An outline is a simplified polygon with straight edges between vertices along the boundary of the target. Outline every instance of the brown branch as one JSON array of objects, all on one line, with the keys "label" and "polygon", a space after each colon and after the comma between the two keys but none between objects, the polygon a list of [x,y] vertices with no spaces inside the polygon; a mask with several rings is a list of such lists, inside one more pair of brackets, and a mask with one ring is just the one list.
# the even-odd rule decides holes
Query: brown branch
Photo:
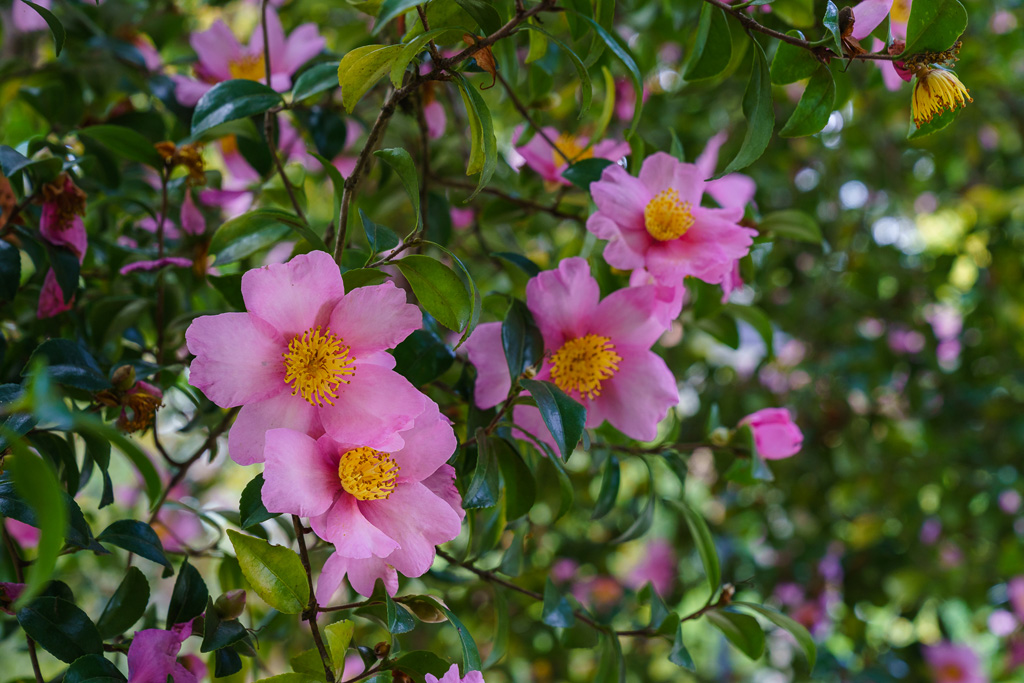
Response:
[{"label": "brown branch", "polygon": [[554,152],[561,156],[567,164],[571,165],[573,161],[544,131],[531,117],[528,110],[518,98],[509,84],[500,73],[496,73],[495,75],[506,91],[515,108],[524,118],[548,144]]},{"label": "brown branch", "polygon": [[334,683],[336,679],[331,664],[331,660],[324,643],[317,623],[318,607],[313,584],[312,573],[305,537],[304,529],[300,519],[297,515],[292,515],[293,526],[295,530],[300,553],[300,559],[305,572],[309,589],[309,601],[307,607],[302,616],[309,624],[311,633],[319,653],[325,673],[327,683]]},{"label": "brown branch", "polygon": [[[523,208],[547,213],[557,218],[584,223],[585,219],[577,215],[563,211],[554,206],[547,206],[525,199],[510,194],[494,188],[484,187],[480,191],[500,198]],[[444,178],[435,175],[431,177],[438,183],[451,187],[472,191],[477,187],[473,184],[457,180]]]},{"label": "brown branch", "polygon": [[546,11],[555,11],[555,0],[543,0],[539,4],[528,10],[524,10],[521,4],[517,8],[514,16],[504,25],[494,33],[478,40],[472,45],[450,58],[441,58],[437,63],[437,67],[441,69],[449,69],[472,55],[476,52],[492,45],[502,39],[511,35],[516,32],[517,27],[531,17]]}]

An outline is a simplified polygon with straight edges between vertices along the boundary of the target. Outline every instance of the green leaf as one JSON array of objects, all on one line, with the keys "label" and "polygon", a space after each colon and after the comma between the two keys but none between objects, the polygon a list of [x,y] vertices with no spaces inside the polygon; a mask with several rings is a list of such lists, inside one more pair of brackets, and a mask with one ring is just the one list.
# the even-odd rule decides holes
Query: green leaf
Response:
[{"label": "green leaf", "polygon": [[490,1],[480,0],[454,0],[458,5],[469,14],[483,31],[488,34],[492,34],[499,30],[504,22],[498,12]]},{"label": "green leaf", "polygon": [[794,112],[779,133],[780,137],[798,137],[812,135],[821,131],[828,122],[834,105],[836,94],[836,86],[830,70],[824,66],[820,66],[808,83]]},{"label": "green leaf", "polygon": [[225,648],[218,650],[214,653],[214,678],[221,678],[232,675],[240,671],[242,667],[241,659],[238,653],[234,650]]},{"label": "green leaf", "polygon": [[76,659],[64,674],[63,683],[124,683],[125,677],[115,665],[101,655],[97,654],[89,654]]},{"label": "green leaf", "polygon": [[546,37],[560,47],[563,52],[568,55],[575,68],[580,81],[581,95],[581,108],[578,118],[582,119],[590,110],[593,97],[593,85],[587,67],[577,54],[564,42],[541,26],[533,24],[522,24],[521,27],[531,31],[531,49],[533,34],[540,34]]},{"label": "green leaf", "polygon": [[[4,459],[4,467],[9,471],[14,488],[24,502],[34,514],[35,525],[41,530],[35,560],[27,569],[26,588],[14,606],[19,607],[25,605],[42,590],[53,574],[59,554],[64,544],[68,523],[68,507],[65,501],[65,496],[51,467],[41,458],[31,454],[21,441],[6,432],[13,455]],[[8,515],[5,508],[3,514]]]},{"label": "green leaf", "polygon": [[467,166],[467,175],[480,174],[476,189],[466,201],[471,201],[484,186],[489,182],[497,167],[497,145],[490,110],[480,94],[460,73],[456,73],[456,84],[460,91],[470,124],[471,132],[471,150],[469,162]]},{"label": "green leaf", "polygon": [[765,639],[763,631],[756,619],[748,615],[724,610],[713,610],[706,614],[707,619],[724,634],[729,641],[752,660],[756,660],[762,656],[765,646]]},{"label": "green leaf", "polygon": [[213,233],[208,252],[215,256],[218,266],[238,261],[260,250],[276,243],[286,236],[291,229],[290,225],[284,222],[278,212],[258,209],[226,221]]},{"label": "green leaf", "polygon": [[555,585],[549,575],[545,583],[542,616],[543,623],[556,628],[569,628],[576,622],[572,607]]},{"label": "green leaf", "polygon": [[108,526],[96,539],[101,542],[122,548],[165,567],[169,569],[173,569],[172,565],[165,555],[160,539],[152,528],[144,522],[128,519],[116,521]]},{"label": "green leaf", "polygon": [[260,539],[229,530],[227,534],[235,550],[243,574],[256,593],[270,606],[285,614],[299,614],[304,610],[309,600],[309,585],[300,559],[295,552],[285,547],[272,545]]},{"label": "green leaf", "polygon": [[453,365],[456,355],[435,333],[424,329],[414,331],[393,350],[396,363],[395,371],[407,378],[414,386],[421,387],[439,377]]},{"label": "green leaf", "polygon": [[[791,44],[780,41],[772,61],[770,71],[771,83],[778,85],[785,85],[811,77],[822,65],[814,55],[809,51]],[[787,31],[787,35],[804,40],[804,34],[796,29]]]},{"label": "green leaf", "polygon": [[[424,674],[431,674],[436,678],[442,679],[451,666],[451,662],[441,658],[432,652],[423,650],[418,650],[406,653],[402,653],[390,668],[394,671],[399,671],[410,677],[416,683],[424,683]],[[399,680],[387,678],[386,680]]]},{"label": "green leaf", "polygon": [[591,520],[597,520],[608,514],[613,508],[618,495],[621,477],[618,457],[610,454],[605,465],[598,497],[593,511],[591,515]]},{"label": "green leaf", "polygon": [[709,3],[703,3],[693,49],[684,71],[683,78],[688,81],[695,81],[715,77],[722,73],[729,64],[732,54],[731,34],[725,12]]},{"label": "green leaf", "polygon": [[950,48],[966,29],[968,21],[967,12],[959,0],[932,0],[928,2],[921,2],[911,5],[911,13],[908,21],[906,47],[901,57],[923,52],[941,52]]},{"label": "green leaf", "polygon": [[507,651],[509,636],[509,615],[508,600],[503,590],[495,585],[494,598],[494,611],[496,628],[490,651],[482,666],[482,670],[487,670],[503,658]]},{"label": "green leaf", "polygon": [[68,248],[59,247],[46,243],[46,250],[50,264],[53,269],[65,303],[70,303],[78,287],[80,272],[80,263],[76,254]]},{"label": "green leaf", "polygon": [[711,533],[703,517],[696,512],[685,503],[680,501],[677,505],[683,514],[704,568],[709,587],[713,594],[719,587],[721,580],[721,571],[717,553]]},{"label": "green leaf", "polygon": [[347,271],[342,274],[346,292],[361,287],[379,284],[387,280],[389,276],[386,272],[373,268],[356,268]]},{"label": "green leaf", "polygon": [[757,227],[762,233],[769,232],[777,236],[821,245],[823,240],[818,221],[808,214],[798,210],[782,210],[765,215]]},{"label": "green leaf", "polygon": [[643,82],[641,73],[634,59],[627,46],[617,34],[609,31],[589,17],[578,12],[573,12],[590,24],[597,35],[612,52],[625,66],[635,91],[635,106],[634,113],[627,136],[631,136],[635,132],[639,122],[643,107]]},{"label": "green leaf", "polygon": [[804,626],[790,617],[775,610],[758,604],[746,602],[734,602],[733,605],[748,609],[764,617],[780,628],[789,632],[798,643],[807,658],[810,670],[814,670],[817,654],[816,645],[812,636]]},{"label": "green leaf", "polygon": [[393,85],[397,88],[401,87],[404,79],[404,74],[409,65],[416,56],[422,52],[429,41],[451,30],[449,27],[443,27],[420,34],[402,46],[402,50],[391,64],[390,79]]},{"label": "green leaf", "polygon": [[52,12],[46,8],[28,0],[20,0],[30,7],[42,17],[50,29],[54,43],[55,51],[55,55],[59,58],[66,40],[66,32],[62,24]]},{"label": "green leaf", "polygon": [[270,513],[266,508],[262,499],[262,490],[264,482],[263,473],[257,475],[247,484],[240,498],[240,527],[246,529],[279,516],[279,513]]},{"label": "green leaf", "polygon": [[128,127],[115,125],[96,125],[79,130],[78,134],[95,140],[117,154],[131,160],[139,162],[159,170],[164,167],[164,160],[150,141],[140,133]]},{"label": "green leaf", "polygon": [[541,360],[544,352],[542,336],[533,316],[525,304],[517,299],[512,299],[501,328],[502,345],[510,374],[514,383],[526,369],[532,367]]},{"label": "green leaf", "polygon": [[476,433],[477,456],[475,469],[462,501],[463,508],[468,509],[489,508],[497,504],[499,493],[499,468],[498,463],[489,445],[489,439],[483,428],[477,428]]},{"label": "green leaf", "polygon": [[615,163],[610,159],[596,158],[583,159],[573,163],[563,171],[562,176],[563,177],[582,189],[589,192],[591,183],[600,180],[605,169]]},{"label": "green leaf", "polygon": [[328,625],[323,629],[331,660],[332,668],[340,674],[344,668],[346,652],[351,642],[354,631],[354,623],[349,620],[343,620]]},{"label": "green leaf", "polygon": [[816,21],[816,16],[814,6],[814,0],[776,0],[772,4],[773,13],[778,15],[782,20],[791,25],[801,27],[810,27],[814,25]]},{"label": "green leaf", "polygon": [[68,339],[54,338],[41,343],[33,352],[23,371],[23,376],[27,376],[38,360],[45,360],[49,375],[54,381],[60,384],[90,391],[100,391],[111,387],[110,382],[102,372],[92,355],[79,343]]},{"label": "green leaf", "polygon": [[772,104],[770,75],[764,51],[756,39],[751,38],[753,59],[750,77],[744,95],[742,109],[747,122],[746,134],[739,150],[726,169],[715,177],[719,178],[744,168],[758,159],[763,153],[771,140],[774,123],[774,112]]},{"label": "green leaf", "polygon": [[137,567],[129,567],[123,580],[104,608],[97,622],[97,629],[103,639],[112,638],[126,631],[142,617],[147,608],[150,595],[150,589],[147,579]]},{"label": "green leaf", "polygon": [[197,570],[190,564],[186,558],[180,567],[172,593],[168,609],[166,624],[167,630],[177,624],[184,623],[203,613],[208,601],[209,593],[206,584]]},{"label": "green leaf", "polygon": [[425,4],[426,0],[382,0],[371,35],[376,33],[387,23],[393,19],[418,5]]},{"label": "green leaf", "polygon": [[676,627],[676,633],[672,648],[668,657],[669,661],[691,672],[696,672],[696,667],[683,641],[681,624]]},{"label": "green leaf", "polygon": [[342,88],[342,102],[347,112],[351,114],[359,100],[376,84],[379,79],[389,72],[393,61],[397,58],[404,46],[398,45],[369,45],[352,50],[341,59],[337,70],[338,81]]},{"label": "green leaf", "polygon": [[398,235],[388,228],[373,221],[359,208],[359,215],[362,226],[372,252],[377,253],[393,249],[399,245],[400,239]]},{"label": "green leaf", "polygon": [[292,90],[292,101],[297,102],[316,94],[320,93],[338,86],[337,73],[339,62],[325,62],[314,65],[304,72],[297,78]]},{"label": "green leaf", "polygon": [[495,252],[490,255],[513,265],[530,277],[534,277],[541,272],[540,268],[532,261],[524,255],[511,252]]},{"label": "green leaf", "polygon": [[656,504],[656,499],[653,472],[648,461],[644,460],[648,468],[648,487],[647,500],[644,507],[627,529],[608,543],[615,544],[621,544],[640,537],[648,531],[653,523]]},{"label": "green leaf", "polygon": [[911,114],[907,138],[909,140],[914,140],[929,136],[946,128],[956,121],[960,116],[962,112],[962,108],[958,108],[951,111],[947,110],[936,116],[930,121],[923,123],[920,127],[916,125]]},{"label": "green leaf", "polygon": [[432,604],[444,614],[457,632],[461,643],[463,659],[463,671],[481,670],[481,665],[479,651],[471,634],[452,612],[442,603],[431,595],[424,595],[420,598]]},{"label": "green leaf", "polygon": [[415,164],[407,150],[400,148],[391,148],[374,151],[374,155],[381,159],[391,167],[399,177],[411,201],[416,222],[415,229],[419,229],[422,219],[420,208],[420,194],[418,178]]},{"label": "green leaf", "polygon": [[536,486],[533,473],[527,465],[519,451],[510,443],[503,438],[493,437],[489,441],[489,445],[499,465],[505,493],[505,501],[506,517],[509,521],[517,519],[527,514],[532,507],[536,499]]},{"label": "green leaf", "polygon": [[283,103],[283,98],[274,90],[258,82],[244,79],[223,81],[217,84],[201,97],[194,111],[191,124],[191,138],[194,139],[211,128],[227,122],[260,114]]},{"label": "green leaf", "polygon": [[160,476],[148,455],[132,440],[128,438],[114,427],[103,422],[93,416],[83,413],[74,413],[72,425],[74,431],[91,434],[112,444],[124,455],[130,460],[143,480],[147,497],[150,501],[151,505],[160,499],[163,485]]},{"label": "green leaf", "polygon": [[17,620],[27,635],[48,652],[61,661],[70,663],[87,654],[101,654],[103,647],[102,640],[94,625],[85,612],[71,602],[57,597],[45,596],[37,598],[17,612]]},{"label": "green leaf", "polygon": [[841,56],[845,53],[842,46],[842,37],[838,22],[839,18],[838,16],[839,12],[837,7],[832,0],[828,0],[826,8],[826,12],[823,18],[823,23],[832,38],[832,45],[830,45],[836,55]]},{"label": "green leaf", "polygon": [[250,635],[238,619],[221,620],[213,600],[208,598],[207,605],[205,612],[203,637],[200,650],[203,654],[229,647],[244,640]]},{"label": "green leaf", "polygon": [[472,310],[472,305],[469,295],[462,281],[456,273],[440,262],[428,256],[413,254],[393,262],[406,278],[423,308],[447,328],[457,332],[463,330],[469,323]]},{"label": "green leaf", "polygon": [[0,240],[0,301],[8,301],[13,300],[20,286],[21,274],[21,257],[19,248],[4,240]]},{"label": "green leaf", "polygon": [[559,447],[563,459],[567,459],[575,448],[582,435],[586,418],[586,410],[584,406],[571,398],[553,383],[539,380],[525,379],[520,383],[534,398],[544,421]]}]

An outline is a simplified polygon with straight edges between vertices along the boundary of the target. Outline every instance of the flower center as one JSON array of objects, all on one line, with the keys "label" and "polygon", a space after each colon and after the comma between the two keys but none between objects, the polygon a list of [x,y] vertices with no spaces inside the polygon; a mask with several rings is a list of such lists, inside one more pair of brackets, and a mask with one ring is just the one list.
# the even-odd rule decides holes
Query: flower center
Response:
[{"label": "flower center", "polygon": [[648,202],[644,210],[645,228],[654,239],[661,241],[673,240],[683,236],[694,223],[690,202],[681,202],[677,191],[671,188],[661,192]]},{"label": "flower center", "polygon": [[567,393],[575,391],[591,400],[600,395],[602,381],[609,379],[619,370],[618,364],[623,359],[615,351],[615,346],[611,343],[610,338],[589,334],[567,341],[552,357],[551,376],[557,386]]},{"label": "flower center", "polygon": [[556,149],[552,151],[553,159],[556,167],[564,164],[567,157],[573,163],[582,159],[594,158],[594,153],[592,148],[587,149],[581,143],[579,138],[573,135],[562,133],[556,138],[555,143]]},{"label": "flower center", "polygon": [[908,22],[911,8],[911,0],[895,0],[893,3],[890,14],[891,20],[895,22],[904,24]]},{"label": "flower center", "polygon": [[359,500],[380,500],[389,498],[396,485],[400,468],[389,453],[385,453],[366,447],[358,447],[343,453],[338,468],[339,479],[344,490]]},{"label": "flower center", "polygon": [[222,154],[226,156],[238,153],[238,146],[237,137],[233,134],[221,138],[220,142]]},{"label": "flower center", "polygon": [[293,386],[292,395],[300,394],[302,398],[314,406],[323,407],[324,403],[334,405],[331,399],[337,397],[337,391],[340,385],[350,383],[345,377],[355,375],[355,358],[349,355],[350,349],[328,329],[322,335],[320,326],[311,328],[301,335],[296,335],[289,343],[288,352],[283,354],[286,373],[285,383]]},{"label": "flower center", "polygon": [[229,62],[229,68],[232,78],[237,79],[243,79],[255,81],[262,81],[265,77],[265,61],[262,52],[260,54],[243,56],[238,60]]},{"label": "flower center", "polygon": [[963,669],[957,664],[946,664],[940,668],[938,672],[940,680],[949,682],[950,683],[962,681],[965,679]]},{"label": "flower center", "polygon": [[973,102],[968,90],[953,72],[942,69],[927,67],[921,67],[916,74],[917,80],[915,84],[912,101],[912,111],[915,124],[918,128],[924,123],[930,122],[933,118],[947,110],[951,112],[969,102]]}]

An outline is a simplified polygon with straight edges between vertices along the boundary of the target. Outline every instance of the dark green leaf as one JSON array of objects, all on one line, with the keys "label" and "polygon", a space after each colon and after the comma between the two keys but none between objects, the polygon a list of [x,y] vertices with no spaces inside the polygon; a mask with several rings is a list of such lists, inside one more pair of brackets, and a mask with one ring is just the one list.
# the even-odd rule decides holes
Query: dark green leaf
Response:
[{"label": "dark green leaf", "polygon": [[424,595],[422,599],[432,604],[444,613],[459,635],[463,658],[463,671],[481,670],[479,651],[471,634],[452,612],[442,603],[432,596]]},{"label": "dark green leaf", "polygon": [[228,647],[248,638],[248,632],[238,619],[222,620],[218,614],[212,599],[208,599],[204,620],[204,632],[200,652],[207,653]]},{"label": "dark green leaf", "polygon": [[304,72],[297,78],[292,90],[292,101],[297,102],[313,95],[320,93],[338,86],[337,73],[339,62],[326,62],[314,65]]},{"label": "dark green leaf", "polygon": [[208,130],[223,123],[263,113],[272,108],[283,103],[282,97],[275,91],[259,82],[243,79],[223,81],[217,84],[201,97],[194,111],[191,124],[191,135],[193,139]]},{"label": "dark green leaf", "polygon": [[46,248],[50,263],[62,293],[64,303],[70,303],[78,287],[81,265],[77,255],[68,248],[55,246],[47,243]]},{"label": "dark green leaf", "polygon": [[779,236],[820,245],[823,240],[818,221],[811,216],[799,210],[782,210],[765,215],[761,221],[758,227],[761,232],[770,232],[777,236]]},{"label": "dark green leaf", "polygon": [[426,0],[383,0],[377,13],[375,22],[372,33],[376,33],[387,23],[393,19],[418,5],[425,4]]},{"label": "dark green leaf", "polygon": [[470,124],[471,132],[471,150],[469,162],[467,166],[467,175],[480,174],[477,186],[467,201],[471,200],[489,182],[497,167],[497,144],[489,108],[477,90],[460,74],[456,73],[456,84],[459,88]]},{"label": "dark green leaf", "polygon": [[101,655],[97,654],[89,654],[76,659],[64,674],[63,683],[124,683],[126,678],[115,665]]},{"label": "dark green leaf", "polygon": [[501,328],[502,343],[507,364],[513,381],[517,380],[524,371],[538,363],[543,355],[543,339],[534,319],[526,305],[517,299],[512,299]]},{"label": "dark green leaf", "polygon": [[416,166],[408,152],[401,148],[391,148],[374,151],[374,155],[380,158],[394,170],[403,184],[411,202],[416,223],[415,230],[420,227],[422,219],[420,208],[420,197],[419,184]]},{"label": "dark green leaf", "polygon": [[45,360],[48,367],[48,373],[57,383],[91,391],[98,391],[110,388],[110,382],[100,370],[95,360],[81,344],[68,339],[54,338],[44,342],[37,347],[23,370],[23,375],[27,375],[38,360]]},{"label": "dark green leaf", "polygon": [[477,461],[471,480],[462,501],[462,505],[465,509],[488,508],[496,505],[499,493],[499,465],[489,445],[489,439],[485,431],[481,428],[476,430]]},{"label": "dark green leaf", "polygon": [[717,590],[721,580],[721,571],[717,553],[711,533],[703,517],[696,512],[684,502],[678,502],[677,505],[682,512],[704,567],[709,587],[713,593]]},{"label": "dark green leaf", "polygon": [[97,629],[101,636],[106,639],[119,635],[128,629],[140,619],[147,608],[150,595],[150,589],[147,579],[137,567],[129,567],[124,578],[119,586],[107,603],[97,622]]},{"label": "dark green leaf", "polygon": [[62,24],[52,12],[48,9],[28,0],[19,0],[30,7],[42,17],[50,29],[53,38],[55,50],[55,55],[59,57],[66,41],[66,32]]},{"label": "dark green leaf", "polygon": [[177,624],[184,623],[203,613],[209,597],[207,586],[198,571],[190,564],[186,558],[179,569],[178,575],[173,589],[167,615],[166,628],[168,629]]},{"label": "dark green leaf", "polygon": [[368,241],[370,247],[373,253],[377,253],[393,249],[399,245],[400,241],[400,237],[388,228],[373,221],[359,208],[359,214],[363,229]]},{"label": "dark green leaf", "polygon": [[394,349],[393,354],[396,360],[395,371],[404,376],[415,386],[420,387],[437,378],[450,368],[456,358],[454,352],[434,333],[422,329],[414,331]]},{"label": "dark green leaf", "polygon": [[556,36],[538,25],[532,24],[522,24],[520,27],[531,30],[531,39],[533,33],[538,33],[546,37],[560,47],[564,53],[568,55],[575,68],[580,81],[581,93],[581,107],[578,118],[582,119],[590,110],[593,97],[593,86],[587,67],[577,54],[565,43]]},{"label": "dark green leaf", "polygon": [[625,66],[635,91],[635,108],[628,134],[630,136],[635,132],[639,122],[643,107],[643,80],[639,69],[627,46],[617,34],[610,32],[600,24],[584,14],[574,13],[592,26],[594,31],[612,52]]},{"label": "dark green leaf", "polygon": [[669,661],[691,672],[695,672],[696,668],[693,660],[683,642],[681,624],[677,627],[672,649],[668,657]]},{"label": "dark green leaf", "polygon": [[445,27],[428,31],[417,36],[402,46],[402,50],[392,62],[390,74],[390,80],[397,89],[401,87],[406,69],[416,56],[422,52],[429,41],[449,31],[449,28]]},{"label": "dark green leaf", "polygon": [[726,15],[722,10],[708,3],[704,3],[702,7],[696,36],[693,43],[693,49],[684,71],[683,78],[688,81],[695,81],[714,77],[722,73],[729,64],[732,54],[731,35]]},{"label": "dark green leaf", "polygon": [[509,252],[497,252],[490,255],[501,259],[515,266],[531,277],[533,277],[540,273],[540,268],[532,261],[528,258],[520,254]]},{"label": "dark green leaf", "polygon": [[584,429],[586,417],[586,408],[571,398],[553,383],[537,380],[523,379],[521,384],[534,398],[544,421],[559,447],[563,458],[567,459],[577,445]]},{"label": "dark green leaf", "polygon": [[774,125],[774,115],[770,77],[764,50],[755,38],[751,38],[753,61],[750,77],[744,95],[742,109],[747,122],[746,134],[739,150],[726,169],[715,177],[721,177],[742,169],[754,162],[762,155],[771,139]]},{"label": "dark green leaf", "polygon": [[589,191],[591,183],[600,180],[604,170],[609,166],[615,164],[611,160],[600,158],[591,158],[577,161],[572,164],[562,173],[562,177],[584,190]]},{"label": "dark green leaf", "polygon": [[100,542],[115,545],[156,563],[163,565],[169,569],[173,569],[171,563],[165,556],[161,541],[153,529],[146,523],[135,520],[119,520],[107,527],[97,538]]},{"label": "dark green leaf", "polygon": [[390,668],[396,671],[400,671],[411,677],[417,683],[423,683],[425,674],[431,674],[436,678],[442,678],[451,666],[451,662],[442,659],[432,652],[423,650],[419,650],[401,654]]},{"label": "dark green leaf", "polygon": [[510,521],[517,519],[527,514],[534,504],[536,497],[536,487],[533,473],[527,465],[518,451],[512,444],[502,438],[492,437],[489,441],[489,446],[498,462],[502,478],[505,497],[506,519]]},{"label": "dark green leaf", "polygon": [[291,226],[282,220],[281,212],[260,209],[246,213],[224,222],[214,233],[209,246],[209,253],[215,256],[217,265],[223,265],[237,261],[278,242],[290,232]]},{"label": "dark green leaf", "polygon": [[598,498],[591,516],[591,520],[597,520],[608,514],[614,506],[618,495],[620,483],[620,470],[618,458],[610,454],[606,462]]},{"label": "dark green leaf", "polygon": [[242,667],[241,659],[238,653],[233,650],[228,648],[216,650],[214,658],[215,663],[214,670],[214,678],[221,678],[232,675],[240,671]]},{"label": "dark green leaf", "polygon": [[17,612],[17,619],[26,634],[45,650],[61,661],[70,663],[87,654],[100,654],[103,648],[102,640],[94,625],[84,611],[71,602],[60,598],[45,596],[37,598]]},{"label": "dark green leaf", "polygon": [[836,55],[842,56],[844,52],[842,45],[842,38],[841,31],[839,27],[839,12],[837,7],[832,0],[828,0],[826,7],[826,12],[823,18],[823,24],[830,35],[832,40],[832,45],[830,45]]},{"label": "dark green leaf", "polygon": [[836,86],[830,70],[823,66],[819,66],[807,85],[803,94],[794,112],[779,133],[780,137],[797,137],[816,134],[821,131],[827,123],[832,112],[836,94]]},{"label": "dark green leaf", "polygon": [[[780,41],[772,61],[770,72],[771,82],[777,85],[784,85],[808,78],[816,72],[822,65],[810,51],[788,43]],[[803,33],[797,30],[791,30],[786,34],[803,41],[805,39]]]},{"label": "dark green leaf", "polygon": [[389,278],[387,273],[375,268],[357,268],[344,272],[342,275],[346,292],[360,287],[373,285],[382,283]]},{"label": "dark green leaf", "polygon": [[447,266],[428,256],[414,254],[395,261],[396,265],[409,282],[420,304],[429,313],[442,325],[456,332],[463,330],[469,324],[472,306],[468,292],[459,276]]},{"label": "dark green leaf", "polygon": [[813,670],[816,662],[817,652],[816,645],[812,636],[804,626],[790,617],[765,606],[747,602],[734,602],[733,605],[751,610],[767,619],[777,626],[789,632],[794,638],[804,652],[809,664],[809,669]]},{"label": "dark green leaf", "polygon": [[608,543],[617,544],[624,543],[640,537],[648,531],[653,523],[656,503],[653,472],[648,461],[644,460],[648,468],[648,485],[647,500],[644,507],[625,531]]},{"label": "dark green leaf", "polygon": [[0,301],[9,301],[14,299],[20,285],[21,269],[21,261],[20,250],[15,246],[4,240],[0,240]]},{"label": "dark green leaf", "polygon": [[756,660],[762,656],[765,646],[765,640],[763,631],[756,619],[748,615],[724,610],[713,610],[705,615],[709,621],[723,633],[729,641],[752,660]]},{"label": "dark green leaf", "polygon": [[576,622],[572,607],[554,584],[549,575],[545,584],[542,614],[542,621],[549,626],[560,628],[569,628]]},{"label": "dark green leaf", "polygon": [[747,323],[755,329],[765,343],[769,358],[774,355],[773,342],[774,338],[774,331],[770,319],[761,309],[753,306],[742,306],[735,304],[727,304],[723,306],[723,312]]},{"label": "dark green leaf", "polygon": [[270,513],[266,508],[262,499],[262,489],[264,482],[263,473],[257,475],[247,484],[240,498],[240,527],[246,529],[278,516],[280,513]]},{"label": "dark green leaf", "polygon": [[486,34],[492,34],[499,30],[504,22],[492,3],[481,0],[455,0],[458,5],[472,17]]},{"label": "dark green leaf", "polygon": [[906,47],[901,56],[924,52],[941,52],[949,49],[967,27],[968,16],[966,10],[959,0],[932,0],[928,2],[921,2],[911,5],[911,13],[908,21]]},{"label": "dark green leaf", "polygon": [[164,165],[163,158],[157,151],[152,142],[139,132],[128,127],[115,125],[96,125],[79,130],[78,134],[93,139],[102,144],[113,152],[128,159],[142,163],[156,169],[162,169]]}]

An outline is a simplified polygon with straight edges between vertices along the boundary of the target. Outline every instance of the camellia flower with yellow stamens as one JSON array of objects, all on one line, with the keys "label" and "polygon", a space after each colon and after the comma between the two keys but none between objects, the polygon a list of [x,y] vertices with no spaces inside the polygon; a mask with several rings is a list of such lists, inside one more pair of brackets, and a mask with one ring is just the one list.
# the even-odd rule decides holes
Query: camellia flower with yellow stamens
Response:
[{"label": "camellia flower with yellow stamens", "polygon": [[[254,30],[248,47],[242,46],[225,22],[218,20],[210,29],[192,35],[190,42],[199,60],[194,68],[197,79],[182,75],[170,76],[176,85],[176,97],[182,105],[192,107],[215,83],[233,79],[244,79],[263,82],[265,78],[265,57],[263,51],[262,30],[258,25]],[[287,38],[275,12],[267,11],[267,28],[271,67],[271,87],[281,92],[291,87],[291,76],[301,66],[323,49],[325,42],[318,32],[315,24],[308,23],[298,26]]]},{"label": "camellia flower with yellow stamens", "polygon": [[913,123],[919,128],[924,124],[946,111],[953,111],[958,108],[966,106],[967,102],[973,102],[968,90],[952,71],[936,67],[925,66],[917,70],[912,102]]},{"label": "camellia flower with yellow stamens", "polygon": [[[649,349],[669,326],[679,309],[660,296],[657,285],[644,285],[619,290],[600,300],[599,286],[584,258],[565,258],[556,270],[542,272],[527,284],[527,304],[543,336],[545,357],[536,379],[550,381],[587,408],[586,427],[598,427],[606,420],[626,435],[639,440],[651,440],[656,436],[658,424],[679,400],[674,376],[662,359]],[[512,384],[501,343],[501,323],[481,323],[465,345],[477,373],[475,401],[482,410],[504,401]],[[536,406],[515,406],[513,416],[515,424],[547,442],[554,444]]]},{"label": "camellia flower with yellow stamens", "polygon": [[[553,127],[546,127],[541,129],[544,135],[537,134],[529,142],[515,150],[521,157],[521,162],[514,167],[518,168],[524,163],[541,176],[545,182],[560,185],[571,185],[561,174],[570,166],[566,158],[573,162],[591,158],[603,158],[615,162],[630,153],[629,143],[610,140],[603,140],[588,148],[589,138],[561,133]],[[518,140],[522,131],[516,131],[513,144]],[[558,150],[552,148],[550,141],[554,143]]]},{"label": "camellia flower with yellow stamens", "polygon": [[[737,202],[726,202],[723,209],[701,206],[704,194],[711,191],[713,184],[732,180],[732,175],[709,183],[704,180],[710,173],[705,164],[682,163],[666,153],[656,153],[645,159],[638,177],[631,176],[623,167],[610,166],[605,169],[600,180],[591,184],[590,188],[597,209],[587,221],[587,229],[601,239],[609,240],[603,255],[609,265],[622,270],[645,269],[660,284],[676,286],[689,275],[710,283],[722,283],[732,279],[735,262],[749,252],[756,231],[739,225],[745,209]],[[737,186],[724,193],[735,195],[742,190]]]},{"label": "camellia flower with yellow stamens", "polygon": [[241,291],[248,312],[233,312],[196,318],[185,333],[189,351],[197,357],[191,362],[190,382],[220,407],[242,407],[229,433],[229,451],[233,460],[245,465],[264,461],[264,435],[268,430],[285,427],[309,434],[328,433],[337,440],[389,452],[403,447],[402,431],[411,427],[428,399],[393,370],[395,358],[386,352],[423,324],[419,308],[407,303],[405,293],[390,282],[346,292],[339,268],[329,254],[317,251],[297,256],[286,264],[275,264],[248,271],[242,276]]},{"label": "camellia flower with yellow stamens", "polygon": [[[411,428],[402,433],[403,446],[387,450],[336,440],[327,434],[317,439],[290,429],[272,429],[266,435],[263,501],[269,511],[309,517],[311,528],[319,537],[334,544],[338,556],[354,560],[378,559],[407,576],[421,576],[433,563],[435,545],[454,539],[460,532],[463,513],[457,502],[451,505],[446,494],[435,492],[432,477],[439,473],[451,487],[453,470],[445,463],[456,449],[457,441],[449,421],[440,415],[437,405],[429,401]],[[364,584],[356,579],[357,590],[372,592],[373,580]]]}]

